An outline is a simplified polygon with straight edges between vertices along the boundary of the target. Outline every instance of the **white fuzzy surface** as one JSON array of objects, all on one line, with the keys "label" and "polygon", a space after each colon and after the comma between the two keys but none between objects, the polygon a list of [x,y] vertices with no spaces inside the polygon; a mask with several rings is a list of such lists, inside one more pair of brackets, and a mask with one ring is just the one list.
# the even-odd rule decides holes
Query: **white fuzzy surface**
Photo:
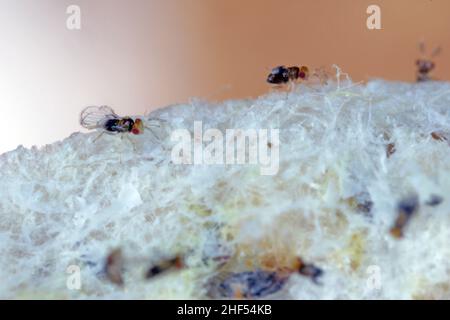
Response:
[{"label": "white fuzzy surface", "polygon": [[[253,100],[228,101],[214,105],[200,101],[168,107],[151,114],[166,120],[156,132],[160,139],[156,139],[147,131],[143,136],[130,136],[138,150],[126,139],[106,134],[94,143],[97,133],[76,133],[63,141],[38,149],[19,148],[0,157],[0,298],[205,298],[205,282],[218,271],[203,264],[202,259],[223,252],[232,256],[228,269],[235,271],[245,270],[250,260],[254,268],[269,255],[279,262],[289,255],[298,255],[324,269],[321,286],[300,275],[293,275],[280,297],[300,299],[450,298],[450,148],[448,143],[431,139],[431,131],[450,133],[450,84],[441,82],[413,84],[376,81],[362,85],[346,82],[320,87],[297,86],[290,92],[274,92]],[[173,165],[170,161],[170,134],[173,129],[186,128],[192,131],[194,121],[203,121],[204,128],[280,128],[280,170],[276,176],[261,176],[255,166],[201,166]],[[160,255],[168,255],[186,252],[188,268],[151,281],[143,280],[142,273],[147,264]],[[420,209],[407,226],[404,239],[394,239],[388,232],[396,217],[396,207],[399,200],[413,193],[419,195]],[[122,247],[126,260],[125,287],[119,288],[105,280],[102,271],[104,257],[114,247]],[[82,290],[68,290],[66,267],[75,264],[81,267]],[[359,213],[348,201],[353,198],[368,197],[374,203],[370,214]],[[380,267],[381,286],[378,290],[368,287],[368,266]],[[444,201],[434,208],[424,204],[432,194],[442,196]],[[386,143],[395,143],[396,152],[390,157],[386,156]]]}]

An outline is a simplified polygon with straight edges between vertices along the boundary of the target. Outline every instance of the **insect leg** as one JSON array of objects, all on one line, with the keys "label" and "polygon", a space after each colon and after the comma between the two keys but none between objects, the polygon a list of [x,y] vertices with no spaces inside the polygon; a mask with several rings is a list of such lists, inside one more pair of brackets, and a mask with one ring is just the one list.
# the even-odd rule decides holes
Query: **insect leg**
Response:
[{"label": "insect leg", "polygon": [[93,141],[94,144],[105,132],[106,131],[102,131]]},{"label": "insect leg", "polygon": [[121,141],[120,148],[121,149],[119,153],[119,162],[122,166],[122,154],[123,154],[125,150],[124,151],[123,143],[124,133],[120,133],[120,137]]},{"label": "insect leg", "polygon": [[288,88],[288,92],[292,92],[296,90],[295,89],[298,83],[298,79],[293,79],[289,81]]},{"label": "insect leg", "polygon": [[129,135],[126,135],[126,137],[131,144],[132,144],[134,152],[137,152],[137,149],[135,144],[132,139],[131,139]]}]

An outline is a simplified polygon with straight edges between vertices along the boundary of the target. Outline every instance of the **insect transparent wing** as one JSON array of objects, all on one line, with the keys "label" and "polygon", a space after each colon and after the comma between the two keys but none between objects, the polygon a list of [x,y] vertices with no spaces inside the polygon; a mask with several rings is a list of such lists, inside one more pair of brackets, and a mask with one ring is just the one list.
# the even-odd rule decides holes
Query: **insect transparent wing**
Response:
[{"label": "insect transparent wing", "polygon": [[435,48],[431,54],[431,58],[432,56],[433,58],[437,56],[441,53],[442,49],[439,45],[438,47]]},{"label": "insect transparent wing", "polygon": [[105,122],[109,119],[119,118],[118,116],[111,107],[107,106],[90,106],[83,109],[80,115],[80,125],[88,129],[93,129],[102,127]]}]

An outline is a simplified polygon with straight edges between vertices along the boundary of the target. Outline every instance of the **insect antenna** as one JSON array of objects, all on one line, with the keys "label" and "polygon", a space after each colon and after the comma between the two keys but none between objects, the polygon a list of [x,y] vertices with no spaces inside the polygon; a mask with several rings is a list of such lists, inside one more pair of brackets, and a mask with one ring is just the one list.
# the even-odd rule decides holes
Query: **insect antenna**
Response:
[{"label": "insect antenna", "polygon": [[420,53],[424,56],[426,53],[426,49],[425,42],[426,41],[422,40],[420,42],[419,40],[418,48]]},{"label": "insect antenna", "polygon": [[[161,128],[161,124],[159,123],[167,123],[167,120],[159,118],[153,117],[151,117],[147,119],[147,123],[145,125],[144,123],[144,128],[148,129],[151,133],[156,139],[158,141],[162,140],[161,139],[155,132],[152,128],[153,127]],[[150,123],[152,122],[157,122],[155,123]]]},{"label": "insect antenna", "polygon": [[129,136],[130,135],[126,135],[127,140],[130,142],[133,147],[134,152],[138,151],[137,150],[136,145],[133,141]]}]

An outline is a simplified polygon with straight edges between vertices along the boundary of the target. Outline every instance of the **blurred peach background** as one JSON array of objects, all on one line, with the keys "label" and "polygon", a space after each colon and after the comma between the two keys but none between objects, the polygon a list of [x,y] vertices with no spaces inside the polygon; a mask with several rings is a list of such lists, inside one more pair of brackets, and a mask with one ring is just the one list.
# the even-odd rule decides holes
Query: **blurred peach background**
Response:
[{"label": "blurred peach background", "polygon": [[[430,48],[440,44],[444,51],[437,59],[436,77],[448,81],[450,76],[450,1],[444,0],[0,0],[0,115],[3,124],[0,128],[0,152],[10,150],[21,144],[26,146],[41,145],[59,140],[80,129],[78,122],[79,111],[85,106],[107,104],[113,106],[119,114],[139,114],[170,104],[188,101],[192,97],[216,100],[257,96],[270,90],[264,79],[271,68],[280,64],[303,64],[313,67],[338,65],[356,80],[365,80],[375,77],[397,80],[414,81],[414,62],[418,55],[417,42],[424,38]],[[382,30],[370,30],[366,29],[367,7],[374,3],[381,7]],[[81,30],[66,29],[67,9],[68,5],[78,5],[81,9]]]}]

